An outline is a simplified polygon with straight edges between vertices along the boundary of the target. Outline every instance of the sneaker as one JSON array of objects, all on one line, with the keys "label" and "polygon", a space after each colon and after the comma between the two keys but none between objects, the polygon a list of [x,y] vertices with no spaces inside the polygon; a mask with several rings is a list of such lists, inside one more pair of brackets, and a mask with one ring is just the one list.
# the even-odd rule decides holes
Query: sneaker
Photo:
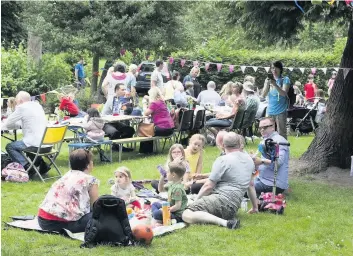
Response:
[{"label": "sneaker", "polygon": [[228,220],[227,223],[227,228],[230,229],[239,229],[240,227],[240,220],[235,219],[233,220]]}]

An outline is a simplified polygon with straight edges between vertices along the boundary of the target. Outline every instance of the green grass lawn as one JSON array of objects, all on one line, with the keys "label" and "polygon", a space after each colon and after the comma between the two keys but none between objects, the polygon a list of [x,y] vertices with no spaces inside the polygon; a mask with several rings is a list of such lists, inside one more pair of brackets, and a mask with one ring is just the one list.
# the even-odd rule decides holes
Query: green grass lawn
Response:
[{"label": "green grass lawn", "polygon": [[[80,242],[57,235],[51,235],[11,228],[5,229],[2,223],[2,255],[106,255],[110,254],[129,255],[263,255],[337,255],[353,255],[352,211],[353,207],[352,188],[343,188],[322,184],[310,182],[294,177],[290,182],[291,192],[287,198],[287,206],[284,216],[278,216],[264,213],[255,215],[248,215],[240,210],[238,216],[242,222],[242,227],[238,230],[230,230],[220,227],[208,225],[194,225],[165,236],[155,239],[150,247],[146,248],[142,247],[124,248],[99,247],[91,249],[79,249]],[[36,214],[39,206],[52,182],[52,180],[44,184],[39,181],[32,181],[25,184],[2,183],[2,222],[10,220],[10,216]],[[114,153],[114,164],[101,164],[96,157],[93,175],[100,179],[100,194],[110,193],[110,187],[107,183],[108,179],[113,177],[114,170],[119,166],[124,165],[130,168],[134,179],[145,179],[158,178],[157,165],[165,162],[167,149],[165,153],[147,157],[138,156],[136,152],[123,154],[123,164],[117,163],[117,154]],[[308,136],[298,138],[290,137],[292,158],[298,158],[310,143],[312,137]],[[214,147],[205,147],[204,172],[208,172],[213,162],[220,152]],[[68,147],[64,143],[62,152],[57,162],[65,173],[68,169]],[[256,150],[257,144],[250,143],[247,147],[247,151]],[[7,141],[2,139],[3,150]]]}]

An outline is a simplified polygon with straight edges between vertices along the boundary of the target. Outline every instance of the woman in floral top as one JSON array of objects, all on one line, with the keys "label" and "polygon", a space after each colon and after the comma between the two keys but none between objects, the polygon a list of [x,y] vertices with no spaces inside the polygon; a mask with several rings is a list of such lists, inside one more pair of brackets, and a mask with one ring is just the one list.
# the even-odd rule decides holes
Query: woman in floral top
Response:
[{"label": "woman in floral top", "polygon": [[53,184],[39,208],[38,219],[40,227],[44,230],[61,232],[63,228],[67,229],[74,233],[79,232],[83,232],[88,222],[92,216],[91,207],[98,197],[98,190],[99,180],[92,176],[90,174],[93,168],[92,153],[83,149],[77,149],[71,153],[69,159],[72,170],[68,171],[66,174]]}]

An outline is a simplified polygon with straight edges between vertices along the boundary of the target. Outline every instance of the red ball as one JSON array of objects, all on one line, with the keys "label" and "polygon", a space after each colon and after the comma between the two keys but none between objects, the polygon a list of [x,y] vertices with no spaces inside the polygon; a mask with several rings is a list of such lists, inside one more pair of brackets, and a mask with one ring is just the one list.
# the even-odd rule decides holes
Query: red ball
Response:
[{"label": "red ball", "polygon": [[151,227],[152,226],[143,225],[141,224],[136,226],[132,229],[133,235],[137,241],[141,243],[146,245],[150,245],[153,239],[153,231]]}]

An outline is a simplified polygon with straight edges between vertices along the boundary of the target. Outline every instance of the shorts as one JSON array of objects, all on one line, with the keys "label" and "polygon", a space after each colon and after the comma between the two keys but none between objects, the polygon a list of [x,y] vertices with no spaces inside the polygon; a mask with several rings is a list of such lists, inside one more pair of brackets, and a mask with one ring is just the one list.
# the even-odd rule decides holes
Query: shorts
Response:
[{"label": "shorts", "polygon": [[186,208],[192,211],[202,211],[207,212],[220,218],[227,220],[234,219],[236,213],[238,208],[231,205],[227,199],[222,196],[218,194],[210,194],[212,195],[204,196],[191,204]]}]

